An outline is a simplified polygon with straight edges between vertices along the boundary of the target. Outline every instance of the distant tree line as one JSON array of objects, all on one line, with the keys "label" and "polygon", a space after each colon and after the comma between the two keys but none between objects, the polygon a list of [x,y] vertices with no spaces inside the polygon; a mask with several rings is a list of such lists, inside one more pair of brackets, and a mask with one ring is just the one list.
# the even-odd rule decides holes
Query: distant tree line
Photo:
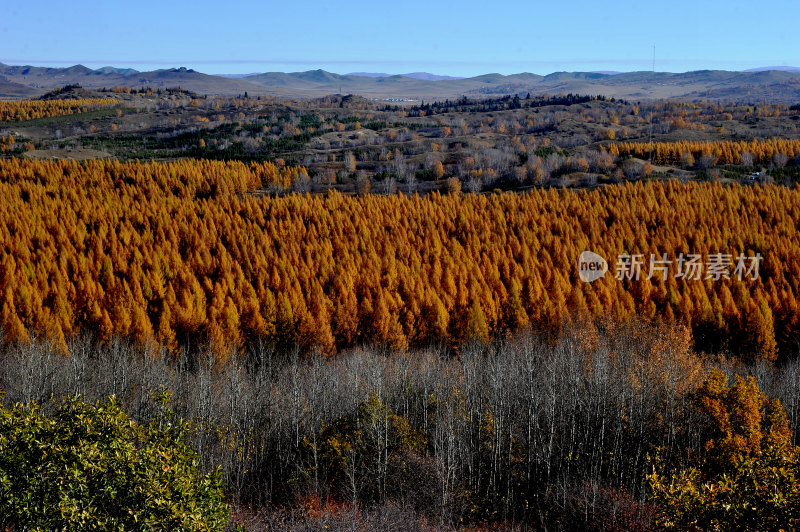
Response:
[{"label": "distant tree line", "polygon": [[[402,108],[409,117],[427,116],[448,113],[481,113],[559,105],[567,106],[594,101],[618,101],[625,104],[623,100],[608,99],[601,95],[595,96],[570,94],[553,96],[540,96],[532,98],[530,94],[523,98],[518,95],[508,95],[498,98],[473,99],[463,96],[456,101],[445,100]],[[402,109],[397,106],[386,106],[382,111],[396,111]]]},{"label": "distant tree line", "polygon": [[76,99],[34,100],[0,101],[0,122],[18,122],[40,118],[82,113],[91,110],[112,107],[119,105],[118,100],[102,98],[82,98]]}]

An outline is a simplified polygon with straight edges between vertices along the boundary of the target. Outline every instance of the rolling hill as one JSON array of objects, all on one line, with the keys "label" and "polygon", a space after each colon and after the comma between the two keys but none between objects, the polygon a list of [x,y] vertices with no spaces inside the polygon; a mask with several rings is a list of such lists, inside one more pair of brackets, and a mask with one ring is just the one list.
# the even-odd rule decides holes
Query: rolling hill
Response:
[{"label": "rolling hill", "polygon": [[380,100],[391,99],[429,100],[450,98],[498,96],[512,94],[556,94],[565,93],[599,95],[636,100],[668,98],[696,99],[701,98],[737,100],[741,101],[795,103],[800,100],[800,72],[783,67],[779,69],[753,69],[745,72],[710,70],[676,73],[643,71],[619,73],[587,72],[556,72],[544,76],[528,73],[506,75],[493,73],[467,78],[455,78],[419,72],[403,75],[356,73],[344,75],[318,70],[291,73],[271,72],[240,76],[210,75],[182,67],[145,72],[108,66],[94,70],[81,65],[64,68],[7,65],[0,63],[0,97],[30,97],[64,85],[77,83],[86,88],[111,87],[117,85],[136,87],[147,86],[157,88],[180,87],[206,95],[233,95],[242,94],[300,98],[311,98],[340,93],[359,95]]},{"label": "rolling hill", "polygon": [[37,96],[40,92],[32,88],[22,84],[7,80],[5,77],[0,76],[0,98],[24,98]]},{"label": "rolling hill", "polygon": [[105,67],[95,70],[79,65],[66,68],[54,68],[30,66],[11,66],[0,63],[0,77],[27,89],[12,91],[13,87],[1,92],[8,92],[7,97],[17,97],[41,94],[49,90],[71,84],[78,84],[86,88],[112,87],[117,85],[134,87],[149,86],[154,88],[181,87],[203,94],[216,95],[234,95],[249,92],[255,94],[271,94],[270,88],[261,85],[253,84],[239,80],[204,74],[191,69],[181,68],[165,69],[146,72],[141,72],[131,69],[120,69],[112,67]]}]

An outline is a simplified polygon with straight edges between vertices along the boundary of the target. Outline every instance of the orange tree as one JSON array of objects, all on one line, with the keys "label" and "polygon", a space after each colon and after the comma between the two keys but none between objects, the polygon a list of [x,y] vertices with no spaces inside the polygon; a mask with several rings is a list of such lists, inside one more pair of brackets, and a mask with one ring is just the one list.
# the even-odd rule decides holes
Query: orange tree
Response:
[{"label": "orange tree", "polygon": [[41,118],[80,113],[91,110],[117,106],[120,102],[116,99],[98,98],[83,98],[78,99],[36,100],[4,101],[0,101],[0,121],[22,121]]},{"label": "orange tree", "polygon": [[687,141],[646,143],[640,142],[627,142],[609,145],[609,152],[615,156],[631,156],[643,158],[648,158],[652,155],[654,161],[659,164],[678,164],[685,162],[684,154],[690,154],[693,159],[706,155],[714,156],[719,164],[728,165],[735,165],[742,164],[742,153],[751,153],[755,162],[761,164],[769,164],[776,154],[782,154],[792,157],[800,154],[800,140],[777,138],[771,139],[755,139],[747,141]]},{"label": "orange tree", "polygon": [[[116,336],[175,347],[198,339],[233,348],[257,337],[327,353],[365,341],[399,348],[444,341],[456,347],[468,339],[494,337],[525,326],[556,330],[575,317],[611,317],[622,322],[635,315],[681,321],[691,325],[699,350],[729,349],[747,359],[771,361],[793,348],[800,326],[800,232],[800,189],[667,183],[628,184],[591,191],[535,190],[524,194],[395,196],[296,195],[269,197],[259,193],[269,185],[287,188],[304,170],[267,164],[194,160],[147,164],[110,161],[48,161],[0,160],[0,323],[7,341],[25,341],[36,335],[47,335],[66,351],[69,338],[88,330],[103,340]],[[689,280],[675,276],[680,254],[700,254],[705,261],[713,253],[732,254],[728,277]],[[607,258],[612,272],[590,284],[578,278],[577,258],[587,248]],[[640,280],[614,279],[615,260],[621,253],[640,254],[645,262]],[[738,280],[733,271],[737,256],[763,256],[758,278]],[[667,255],[672,262],[672,274],[648,276],[649,257]]]},{"label": "orange tree", "polygon": [[800,526],[800,455],[793,445],[785,411],[779,401],[768,399],[759,389],[753,377],[743,378],[737,376],[733,385],[728,388],[725,375],[716,369],[696,393],[696,405],[707,421],[708,438],[705,447],[705,456],[673,476],[655,471],[650,478],[654,501],[660,506],[659,526],[665,530],[791,530]]}]

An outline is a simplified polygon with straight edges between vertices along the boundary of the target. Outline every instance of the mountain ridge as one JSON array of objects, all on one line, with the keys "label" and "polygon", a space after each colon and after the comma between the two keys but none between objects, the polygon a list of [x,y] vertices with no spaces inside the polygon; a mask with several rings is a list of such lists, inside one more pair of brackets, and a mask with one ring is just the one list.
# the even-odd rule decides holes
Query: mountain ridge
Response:
[{"label": "mountain ridge", "polygon": [[79,64],[64,68],[45,67],[29,65],[7,65],[0,62],[0,76],[4,81],[0,93],[5,97],[30,97],[69,84],[79,84],[86,88],[122,86],[163,88],[179,86],[199,94],[268,96],[294,98],[311,98],[340,93],[355,94],[378,100],[429,100],[461,97],[487,97],[518,94],[551,94],[568,93],[600,95],[637,100],[671,98],[694,99],[734,99],[752,102],[767,101],[788,103],[800,101],[800,71],[786,67],[776,70],[764,68],[747,71],[702,70],[679,73],[642,71],[624,72],[558,72],[542,75],[524,72],[513,74],[488,73],[477,76],[458,78],[420,72],[416,78],[406,75],[366,76],[361,73],[339,74],[320,69],[297,72],[268,72],[246,75],[209,75],[184,66],[143,72],[110,66],[94,69]]},{"label": "mountain ridge", "polygon": [[369,72],[352,72],[345,75],[348,76],[352,76],[374,78],[398,76],[430,81],[455,80],[464,79],[464,77],[458,76],[439,75],[426,72],[415,72],[400,74],[377,73]]},{"label": "mountain ridge", "polygon": [[800,72],[800,67],[788,66],[769,66],[767,67],[757,67],[741,71],[744,72],[755,72],[768,71],[772,70],[777,71]]}]

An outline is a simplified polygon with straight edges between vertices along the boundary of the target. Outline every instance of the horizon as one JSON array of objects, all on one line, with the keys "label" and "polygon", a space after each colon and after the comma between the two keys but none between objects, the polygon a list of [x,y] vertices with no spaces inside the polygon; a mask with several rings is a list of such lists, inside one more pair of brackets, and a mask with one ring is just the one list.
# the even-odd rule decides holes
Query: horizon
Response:
[{"label": "horizon", "polygon": [[[790,0],[769,0],[753,13],[750,3],[714,1],[702,4],[679,0],[666,7],[625,1],[613,7],[579,1],[567,12],[562,7],[539,2],[513,2],[491,11],[478,2],[467,2],[456,8],[411,0],[399,6],[358,1],[342,6],[319,5],[303,0],[289,4],[244,2],[224,8],[213,2],[141,3],[133,10],[126,4],[101,6],[81,0],[69,5],[10,5],[0,25],[1,52],[0,63],[60,67],[82,64],[92,69],[108,66],[146,71],[184,66],[202,72],[225,75],[259,72],[298,72],[321,69],[331,72],[425,72],[458,77],[472,77],[488,73],[508,74],[527,72],[542,75],[555,72],[651,71],[654,45],[656,71],[677,73],[701,70],[739,71],[768,66],[800,65],[800,49],[792,23],[800,13],[800,5]],[[745,25],[739,13],[748,13]],[[659,20],[657,30],[651,21]]]}]

